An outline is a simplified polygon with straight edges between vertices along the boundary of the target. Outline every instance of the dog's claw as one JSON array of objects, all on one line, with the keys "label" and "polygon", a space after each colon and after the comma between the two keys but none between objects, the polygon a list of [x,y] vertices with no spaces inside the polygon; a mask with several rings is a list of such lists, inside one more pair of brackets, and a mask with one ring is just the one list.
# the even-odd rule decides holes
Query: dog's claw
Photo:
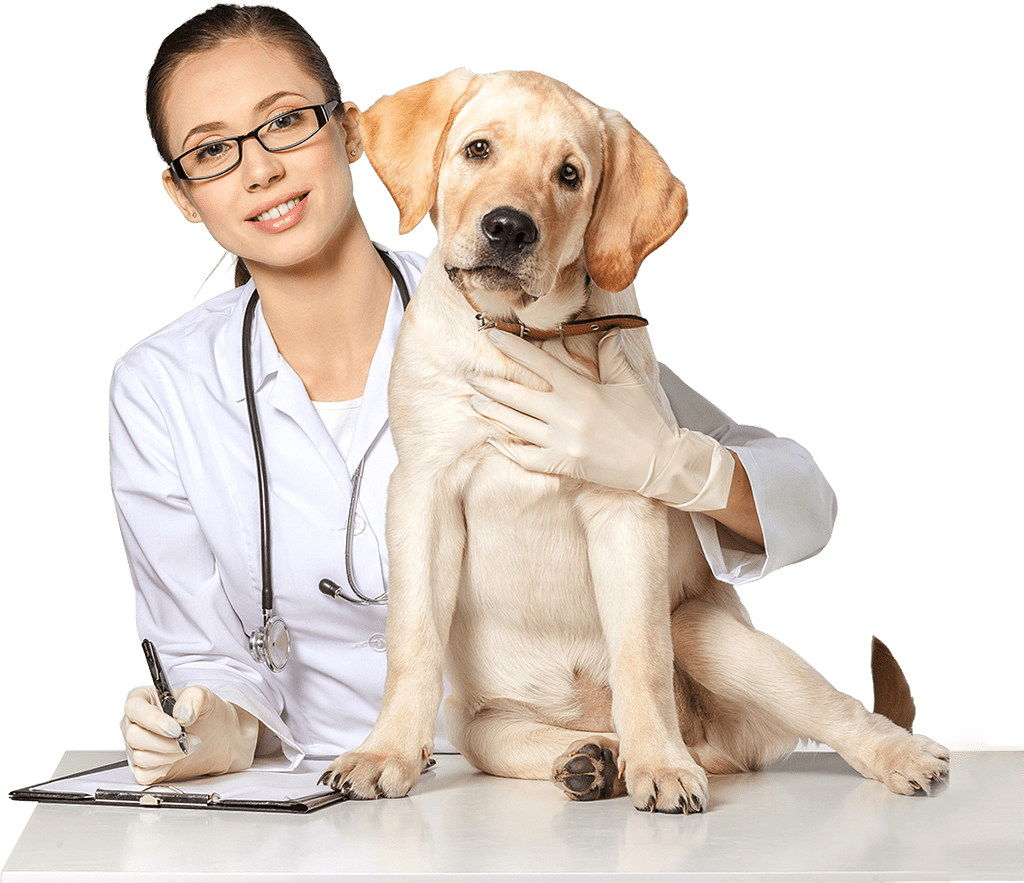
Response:
[{"label": "dog's claw", "polygon": [[924,736],[908,734],[892,743],[883,754],[879,772],[876,776],[894,792],[905,795],[931,795],[933,785],[947,779],[949,771],[949,750]]},{"label": "dog's claw", "polygon": [[332,790],[347,794],[351,787],[351,783],[348,779],[339,785],[340,778],[340,774],[335,771],[328,769],[322,774],[318,780],[318,784],[327,786]]},{"label": "dog's claw", "polygon": [[673,814],[696,814],[704,812],[708,799],[706,772],[698,766],[661,767],[654,770],[633,769],[633,781],[629,780],[629,767],[627,763],[627,783],[636,809]]}]

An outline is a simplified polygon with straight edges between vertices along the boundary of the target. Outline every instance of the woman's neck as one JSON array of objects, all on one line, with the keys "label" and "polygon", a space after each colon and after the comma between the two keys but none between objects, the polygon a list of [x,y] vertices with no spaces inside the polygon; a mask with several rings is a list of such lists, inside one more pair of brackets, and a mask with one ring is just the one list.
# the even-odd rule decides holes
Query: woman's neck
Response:
[{"label": "woman's neck", "polygon": [[250,269],[260,294],[262,312],[279,351],[301,379],[312,401],[342,401],[361,396],[371,362],[384,326],[393,279],[363,229],[360,236],[349,236],[343,245],[315,261],[294,269],[253,265]]}]

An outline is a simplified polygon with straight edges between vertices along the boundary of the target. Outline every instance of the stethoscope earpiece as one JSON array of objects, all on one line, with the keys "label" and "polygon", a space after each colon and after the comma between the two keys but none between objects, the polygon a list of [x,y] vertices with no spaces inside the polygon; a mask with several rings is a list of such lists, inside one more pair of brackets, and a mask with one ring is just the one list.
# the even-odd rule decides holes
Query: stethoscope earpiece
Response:
[{"label": "stethoscope earpiece", "polygon": [[388,592],[386,591],[379,595],[371,598],[362,594],[355,584],[353,580],[349,579],[349,585],[356,597],[347,594],[341,585],[329,578],[324,577],[319,583],[319,590],[324,594],[337,599],[341,599],[360,606],[383,605],[388,603]]}]

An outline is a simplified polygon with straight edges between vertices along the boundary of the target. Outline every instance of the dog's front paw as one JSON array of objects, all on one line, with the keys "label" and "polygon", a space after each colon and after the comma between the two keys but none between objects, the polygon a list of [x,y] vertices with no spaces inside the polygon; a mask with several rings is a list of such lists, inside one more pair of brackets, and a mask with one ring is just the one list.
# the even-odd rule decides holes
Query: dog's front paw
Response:
[{"label": "dog's front paw", "polygon": [[318,782],[353,799],[397,798],[406,796],[419,777],[427,760],[426,756],[409,759],[399,755],[364,751],[350,751],[341,755],[332,762],[320,778]]},{"label": "dog's front paw", "polygon": [[879,751],[879,778],[889,789],[898,794],[911,795],[921,792],[930,795],[933,784],[948,778],[950,753],[948,749],[924,736],[908,734]]},{"label": "dog's front paw", "polygon": [[617,766],[618,746],[614,740],[595,737],[577,741],[554,762],[552,776],[553,783],[564,791],[571,800],[586,801],[607,798],[623,793],[626,785],[619,775]]},{"label": "dog's front paw", "polygon": [[647,769],[642,767],[632,769],[627,765],[625,776],[627,787],[635,808],[642,811],[691,814],[704,812],[709,803],[708,779],[704,770],[695,764],[673,768]]}]

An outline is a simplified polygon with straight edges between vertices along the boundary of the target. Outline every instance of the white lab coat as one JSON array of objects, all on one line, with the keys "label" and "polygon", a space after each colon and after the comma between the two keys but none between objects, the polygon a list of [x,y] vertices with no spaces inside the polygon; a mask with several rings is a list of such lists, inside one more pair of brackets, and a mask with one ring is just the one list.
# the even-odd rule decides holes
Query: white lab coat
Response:
[{"label": "white lab coat", "polygon": [[[345,586],[344,548],[352,469],[366,455],[353,540],[353,564],[357,583],[365,595],[376,596],[388,587],[388,560],[384,530],[387,482],[397,460],[388,425],[386,391],[391,359],[403,310],[396,288],[368,375],[347,464],[314,409],[298,376],[280,355],[257,307],[252,351],[253,373],[271,494],[274,607],[290,628],[292,652],[285,670],[276,674],[251,659],[246,635],[262,624],[259,515],[256,473],[242,379],[241,332],[244,310],[253,282],[204,303],[131,349],[115,366],[111,386],[111,474],[114,497],[136,593],[138,632],[157,644],[173,687],[199,683],[254,714],[270,732],[261,748],[274,749],[277,740],[293,764],[304,755],[330,755],[358,746],[374,722],[382,696],[385,671],[385,607],[360,607],[321,594],[317,584],[325,575]],[[711,518],[694,516],[706,555],[719,577],[740,583],[817,552],[829,538],[835,499],[810,457],[797,444],[755,429],[735,425],[666,370],[662,379],[680,422],[712,433],[738,451],[748,471],[765,530],[768,555],[728,548]],[[413,292],[425,259],[408,253],[392,253]]]}]

